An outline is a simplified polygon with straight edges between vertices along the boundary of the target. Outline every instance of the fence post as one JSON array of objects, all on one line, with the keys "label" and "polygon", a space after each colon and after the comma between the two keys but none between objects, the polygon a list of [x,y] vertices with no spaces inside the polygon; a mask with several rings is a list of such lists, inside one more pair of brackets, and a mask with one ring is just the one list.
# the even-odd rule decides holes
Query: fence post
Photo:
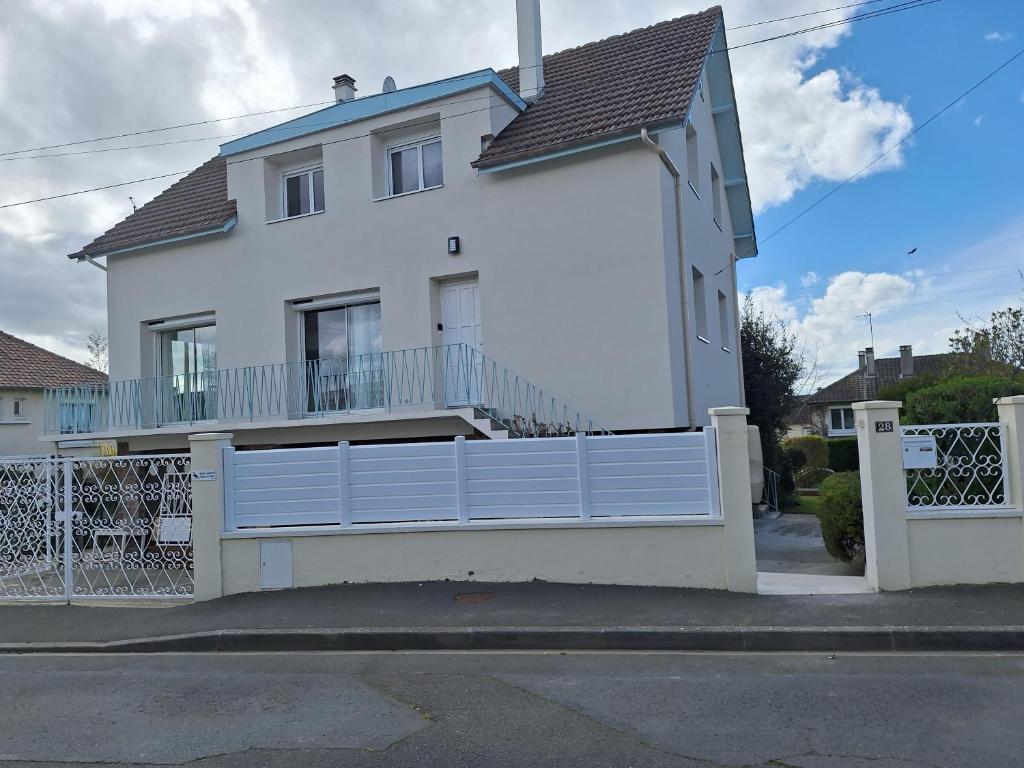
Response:
[{"label": "fence post", "polygon": [[717,466],[722,515],[724,520],[724,549],[726,585],[729,591],[757,593],[756,559],[754,545],[747,420],[750,410],[742,407],[728,406],[709,409],[717,440],[718,451]]},{"label": "fence post", "polygon": [[223,593],[221,550],[221,535],[225,528],[225,492],[224,449],[231,446],[232,433],[204,433],[189,435],[191,463],[193,571],[194,575],[194,598],[198,601],[221,597]]},{"label": "fence post", "polygon": [[998,421],[1006,426],[1006,440],[1004,462],[1008,470],[1009,490],[1006,502],[1018,510],[1024,509],[1024,396],[1013,396],[994,399],[998,412]]},{"label": "fence post", "polygon": [[459,524],[469,523],[468,492],[466,478],[465,453],[465,436],[456,436],[454,442],[457,510]]},{"label": "fence post", "polygon": [[902,401],[869,401],[853,403],[857,431],[865,542],[865,575],[871,587],[882,590],[910,589],[911,584],[908,535],[906,513],[906,482],[903,464],[899,411]]},{"label": "fence post", "polygon": [[339,477],[340,523],[341,527],[350,527],[352,522],[351,501],[349,441],[338,442],[339,466]]},{"label": "fence post", "polygon": [[575,434],[579,496],[580,502],[580,516],[582,520],[591,520],[591,515],[588,458],[587,449],[587,435],[582,431]]}]

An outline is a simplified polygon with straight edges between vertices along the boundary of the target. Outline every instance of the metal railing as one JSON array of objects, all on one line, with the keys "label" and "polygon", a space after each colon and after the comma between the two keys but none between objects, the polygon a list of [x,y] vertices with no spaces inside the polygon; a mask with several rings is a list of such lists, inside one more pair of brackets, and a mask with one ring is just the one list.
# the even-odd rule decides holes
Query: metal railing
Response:
[{"label": "metal railing", "polygon": [[764,485],[761,502],[771,511],[779,511],[779,491],[781,474],[769,468],[764,467]]},{"label": "metal railing", "polygon": [[47,434],[76,435],[125,430],[154,429],[162,426],[212,421],[234,422],[279,419],[317,418],[362,411],[391,411],[403,408],[473,407],[517,437],[563,436],[576,433],[611,434],[601,426],[468,344],[456,344],[353,356],[207,371],[178,376],[114,381],[104,384],[45,390],[45,428]]},{"label": "metal railing", "polygon": [[935,439],[935,467],[905,469],[908,511],[943,510],[965,510],[983,508],[1001,508],[1010,506],[1008,459],[1006,448],[1006,426],[998,423],[977,423],[973,424],[919,425],[901,427],[903,437],[929,437]]}]

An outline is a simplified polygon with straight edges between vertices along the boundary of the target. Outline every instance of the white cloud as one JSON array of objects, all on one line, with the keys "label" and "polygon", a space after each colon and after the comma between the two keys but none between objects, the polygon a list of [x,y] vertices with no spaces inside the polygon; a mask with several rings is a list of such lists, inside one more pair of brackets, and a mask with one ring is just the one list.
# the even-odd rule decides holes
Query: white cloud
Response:
[{"label": "white cloud", "polygon": [[809,271],[800,278],[800,285],[806,288],[813,286],[820,282],[820,277],[815,271]]},{"label": "white cloud", "polygon": [[[330,99],[331,76],[349,71],[359,82],[362,94],[374,92],[387,74],[403,86],[490,66],[509,66],[516,61],[515,4],[480,0],[397,0],[387,3],[305,0],[298,15],[292,4],[236,0],[82,0],[74,3],[31,0],[6,6],[0,36],[0,145],[5,151]],[[820,66],[820,59],[853,33],[850,25],[843,25],[731,52],[753,198],[758,209],[781,203],[814,181],[844,179],[912,128],[907,109],[849,71]],[[0,328],[42,340],[51,348],[78,349],[91,329],[105,326],[104,285],[100,271],[70,264],[65,257],[130,213],[129,194],[141,205],[172,183],[167,179],[44,204],[0,210],[0,285],[18,287],[0,297]],[[137,151],[1,163],[4,178],[0,204],[195,167],[216,152],[217,141]],[[588,4],[544,2],[545,50],[559,50],[707,7],[707,0],[650,0],[644,3],[598,0]],[[832,7],[832,0],[725,0],[728,26]],[[257,130],[290,115],[273,115],[93,145],[88,148]],[[730,31],[732,46],[767,36],[766,27]],[[807,18],[771,25],[771,35],[809,26]],[[897,150],[871,172],[899,166],[903,158]]]},{"label": "white cloud", "polygon": [[975,127],[980,127],[983,123],[984,117],[983,115],[979,115],[974,118],[973,125],[974,123]]},{"label": "white cloud", "polygon": [[1005,32],[1001,31],[992,31],[984,35],[984,40],[988,42],[995,42],[1000,43],[1009,41],[1014,37],[1014,33],[1010,31]]},{"label": "white cloud", "polygon": [[818,359],[820,386],[850,371],[856,365],[856,352],[871,344],[870,328],[864,314],[871,312],[877,356],[895,356],[900,345],[911,344],[917,354],[945,352],[952,332],[963,325],[963,318],[986,317],[992,310],[1024,302],[1024,279],[1018,270],[1024,262],[1024,217],[988,238],[952,256],[927,271],[916,269],[901,274],[846,271],[827,278],[824,293],[810,300],[790,295],[784,282],[752,288],[755,305],[769,314],[783,319]]}]

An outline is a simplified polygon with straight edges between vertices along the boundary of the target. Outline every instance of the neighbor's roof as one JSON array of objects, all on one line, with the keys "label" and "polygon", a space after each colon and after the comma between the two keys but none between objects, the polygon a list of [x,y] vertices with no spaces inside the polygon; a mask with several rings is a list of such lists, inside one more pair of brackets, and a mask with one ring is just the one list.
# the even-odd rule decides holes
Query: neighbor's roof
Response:
[{"label": "neighbor's roof", "polygon": [[[542,95],[502,131],[472,166],[484,168],[550,153],[573,146],[600,141],[662,123],[680,122],[688,114],[715,32],[723,17],[720,6],[543,57],[545,87]],[[519,90],[519,68],[510,68],[499,73],[512,89]]]},{"label": "neighbor's roof", "polygon": [[[717,7],[544,57],[545,89],[539,98],[514,118],[472,165],[482,169],[613,138],[647,127],[679,121],[687,115],[713,38],[722,20],[722,8]],[[105,255],[227,230],[237,221],[235,200],[228,200],[226,160],[219,155],[191,173],[69,258]],[[370,102],[401,107],[398,98],[461,80],[485,75],[474,87],[497,80],[494,87],[518,99],[518,68],[497,73],[487,70],[398,92],[342,103],[224,145],[223,151],[230,152],[290,138],[292,126],[299,134],[330,128],[328,117],[347,122],[366,117],[357,111]]]},{"label": "neighbor's roof", "polygon": [[[807,404],[826,404],[855,402],[875,399],[879,389],[895,384],[901,380],[901,362],[899,356],[890,358],[879,358],[875,360],[876,375],[869,377],[863,369],[857,370],[810,395],[807,400]],[[930,373],[940,373],[950,365],[956,356],[954,352],[928,355],[915,355],[913,359],[914,375]]]},{"label": "neighbor's roof", "polygon": [[141,246],[152,245],[165,241],[181,239],[228,229],[236,218],[236,202],[228,199],[226,161],[223,157],[217,156],[208,161],[86,246],[78,253],[70,254],[70,258],[105,255]]},{"label": "neighbor's roof", "polygon": [[0,388],[24,388],[29,389],[106,383],[108,379],[106,374],[41,348],[16,337],[0,331]]}]

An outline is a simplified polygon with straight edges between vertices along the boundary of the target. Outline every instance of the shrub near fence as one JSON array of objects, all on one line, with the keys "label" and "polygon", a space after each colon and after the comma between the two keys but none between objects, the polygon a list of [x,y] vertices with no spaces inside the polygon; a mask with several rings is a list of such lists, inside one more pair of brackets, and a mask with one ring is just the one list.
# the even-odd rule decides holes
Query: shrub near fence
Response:
[{"label": "shrub near fence", "polygon": [[817,510],[825,545],[829,554],[846,562],[863,559],[865,544],[860,475],[856,472],[844,472],[827,477],[822,484],[820,494],[821,502]]},{"label": "shrub near fence", "polygon": [[796,470],[807,468],[823,468],[828,466],[829,456],[828,446],[823,438],[816,436],[804,436],[786,439],[783,443],[783,449],[789,451],[796,451],[802,454],[804,458],[803,464],[799,467],[795,467]]},{"label": "shrub near fence", "polygon": [[859,470],[859,459],[858,444],[856,436],[847,438],[835,438],[827,441],[828,453],[828,468],[835,472],[854,472]]}]

